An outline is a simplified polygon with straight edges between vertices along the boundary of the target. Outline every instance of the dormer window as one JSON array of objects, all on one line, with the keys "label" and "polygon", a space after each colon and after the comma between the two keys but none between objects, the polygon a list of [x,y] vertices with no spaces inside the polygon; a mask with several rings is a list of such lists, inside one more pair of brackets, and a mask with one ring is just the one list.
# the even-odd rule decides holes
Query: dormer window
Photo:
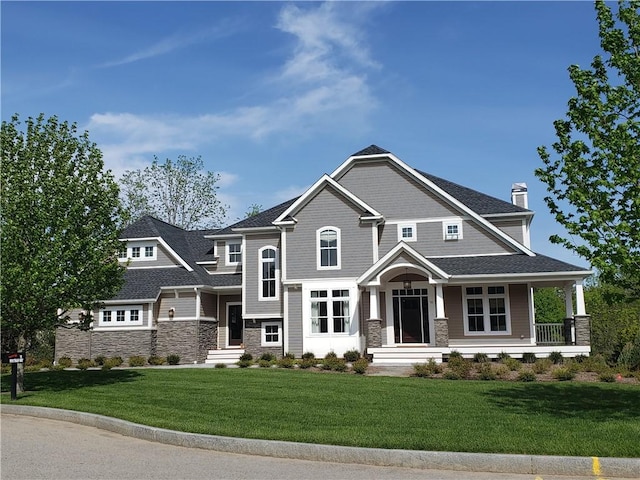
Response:
[{"label": "dormer window", "polygon": [[145,255],[144,253],[145,258],[155,257],[154,256],[154,247],[152,246],[145,246]]},{"label": "dormer window", "polygon": [[140,258],[140,253],[141,251],[140,247],[132,247],[131,250],[131,258]]},{"label": "dormer window", "polygon": [[156,245],[148,242],[130,242],[127,246],[123,245],[118,253],[118,259],[123,262],[130,260],[133,262],[144,261],[151,261],[157,259],[158,250]]},{"label": "dormer window", "polygon": [[462,221],[449,221],[447,222],[443,222],[443,232],[445,241],[453,241],[462,239]]},{"label": "dormer window", "polygon": [[241,264],[242,260],[242,245],[239,241],[237,242],[227,242],[227,263],[230,265],[236,265]]}]

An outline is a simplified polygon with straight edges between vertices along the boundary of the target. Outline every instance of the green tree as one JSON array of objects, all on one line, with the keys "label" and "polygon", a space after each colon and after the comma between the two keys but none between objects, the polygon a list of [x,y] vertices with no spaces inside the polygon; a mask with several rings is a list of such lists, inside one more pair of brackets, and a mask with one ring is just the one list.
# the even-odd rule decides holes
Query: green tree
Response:
[{"label": "green tree", "polygon": [[122,190],[126,221],[132,222],[145,215],[150,215],[185,229],[210,228],[218,227],[225,221],[228,207],[217,198],[218,184],[221,175],[210,172],[203,172],[203,162],[201,157],[187,157],[180,154],[175,162],[167,158],[163,164],[155,156],[151,165],[141,170],[126,171],[120,182]]},{"label": "green tree", "polygon": [[537,288],[534,291],[534,299],[536,323],[561,323],[566,316],[566,310],[563,290],[551,287]]},{"label": "green tree", "polygon": [[[637,297],[640,292],[640,4],[636,1],[620,1],[615,17],[610,8],[603,1],[596,1],[595,6],[602,48],[606,54],[604,60],[599,54],[594,58],[589,69],[582,69],[576,65],[569,66],[569,74],[578,94],[568,102],[567,118],[554,121],[557,140],[551,147],[559,157],[552,157],[544,145],[537,149],[545,167],[536,169],[535,175],[546,184],[549,194],[545,200],[551,212],[568,233],[567,239],[555,234],[550,238],[551,242],[563,245],[588,260],[600,273],[603,280],[632,289],[629,293]],[[574,242],[572,237],[580,238],[580,242]]]},{"label": "green tree", "polygon": [[245,213],[245,217],[243,218],[249,218],[257,215],[262,212],[262,206],[263,205],[254,203],[250,205]]},{"label": "green tree", "polygon": [[122,285],[123,269],[119,266],[116,253],[120,246],[117,221],[121,213],[118,188],[110,172],[104,172],[101,151],[90,140],[87,132],[78,135],[76,125],[58,121],[55,116],[46,119],[43,113],[36,118],[29,118],[24,122],[25,132],[17,114],[10,122],[2,122],[1,137],[2,187],[0,225],[2,276],[0,287],[2,342],[4,349],[26,349],[39,331],[51,329],[64,322],[67,310],[74,308],[93,309],[97,304],[97,300],[114,296]]}]

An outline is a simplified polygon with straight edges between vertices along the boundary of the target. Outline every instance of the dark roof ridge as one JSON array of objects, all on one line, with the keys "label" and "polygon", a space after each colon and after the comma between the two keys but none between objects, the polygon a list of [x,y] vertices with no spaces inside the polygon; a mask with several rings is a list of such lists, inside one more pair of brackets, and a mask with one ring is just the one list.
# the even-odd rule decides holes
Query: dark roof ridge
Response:
[{"label": "dark roof ridge", "polygon": [[371,145],[351,155],[352,157],[359,156],[374,155],[384,154],[388,154],[392,153],[374,144],[371,144]]}]

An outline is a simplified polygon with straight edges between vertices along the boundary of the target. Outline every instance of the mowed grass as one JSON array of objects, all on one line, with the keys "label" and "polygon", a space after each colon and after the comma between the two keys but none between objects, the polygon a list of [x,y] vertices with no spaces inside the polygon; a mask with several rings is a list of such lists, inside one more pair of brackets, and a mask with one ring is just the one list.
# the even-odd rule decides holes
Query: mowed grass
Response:
[{"label": "mowed grass", "polygon": [[[534,383],[459,381],[412,378],[364,376],[278,369],[124,369],[120,370],[54,371],[25,374],[25,384],[28,391],[18,397],[17,404],[42,406],[91,412],[153,426],[181,431],[238,437],[392,449],[582,456],[640,457],[640,388],[632,385],[566,382]],[[7,392],[9,376],[2,377],[2,391]],[[1,402],[10,403],[9,394],[4,393]]]}]

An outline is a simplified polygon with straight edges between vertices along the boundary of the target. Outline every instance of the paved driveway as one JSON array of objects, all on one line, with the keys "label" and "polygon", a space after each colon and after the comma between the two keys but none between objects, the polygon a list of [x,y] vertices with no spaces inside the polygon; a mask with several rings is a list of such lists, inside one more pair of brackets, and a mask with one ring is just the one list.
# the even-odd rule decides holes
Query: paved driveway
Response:
[{"label": "paved driveway", "polygon": [[19,415],[1,414],[1,478],[5,480],[28,480],[47,479],[51,480],[134,479],[138,480],[185,479],[237,479],[320,480],[343,479],[355,480],[388,479],[452,480],[457,479],[494,480],[563,480],[594,479],[594,477],[570,477],[480,473],[426,470],[306,461],[223,453],[161,444],[124,436],[95,428],[61,421]]}]

